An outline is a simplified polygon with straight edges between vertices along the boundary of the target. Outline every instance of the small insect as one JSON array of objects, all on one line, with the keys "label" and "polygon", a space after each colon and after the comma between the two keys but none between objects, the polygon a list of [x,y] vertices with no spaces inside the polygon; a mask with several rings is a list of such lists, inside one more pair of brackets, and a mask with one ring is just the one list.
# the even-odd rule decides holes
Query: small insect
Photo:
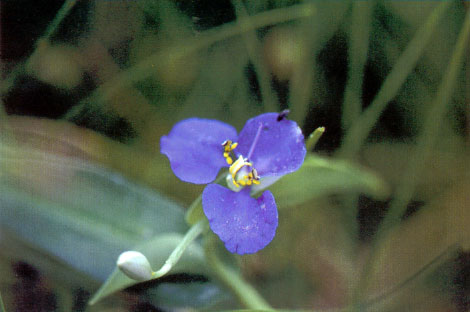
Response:
[{"label": "small insect", "polygon": [[278,114],[277,120],[278,122],[284,119],[290,112],[290,110],[288,109],[286,109],[284,110]]}]

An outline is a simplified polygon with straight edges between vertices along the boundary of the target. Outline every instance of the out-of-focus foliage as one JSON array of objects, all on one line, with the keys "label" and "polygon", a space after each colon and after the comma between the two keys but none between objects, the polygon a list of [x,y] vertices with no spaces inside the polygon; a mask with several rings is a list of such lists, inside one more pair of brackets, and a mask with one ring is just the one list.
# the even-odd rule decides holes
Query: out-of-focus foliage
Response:
[{"label": "out-of-focus foliage", "polygon": [[[234,125],[240,130],[246,120],[262,112],[290,109],[290,118],[298,122],[306,136],[320,125],[327,130],[300,170],[271,185],[279,207],[279,227],[274,241],[260,253],[236,258],[225,253],[227,266],[238,280],[238,268],[273,307],[305,309],[340,309],[357,302],[361,311],[461,311],[469,308],[468,272],[469,222],[468,208],[469,72],[468,44],[469,6],[465,1],[292,1],[280,0],[232,1],[72,1],[28,2],[2,1],[2,68],[0,124],[0,290],[7,310],[82,311],[103,280],[112,274],[110,285],[99,297],[134,284],[117,271],[112,272],[119,252],[141,247],[157,271],[187,231],[182,206],[187,206],[202,192],[202,187],[181,182],[172,174],[167,159],[159,153],[159,139],[178,121],[189,117],[214,118]],[[206,259],[199,239],[192,243],[176,267],[163,279],[135,285],[88,308],[92,311],[133,311],[209,307],[216,309],[237,309],[237,292],[214,268],[214,258]],[[192,224],[204,217],[197,201],[187,218]]]}]

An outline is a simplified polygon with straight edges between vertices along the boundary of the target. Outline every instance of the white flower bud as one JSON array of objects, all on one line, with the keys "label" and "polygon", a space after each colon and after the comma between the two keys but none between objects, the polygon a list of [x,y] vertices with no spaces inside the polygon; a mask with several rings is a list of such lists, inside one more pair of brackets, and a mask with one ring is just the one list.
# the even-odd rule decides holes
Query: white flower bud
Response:
[{"label": "white flower bud", "polygon": [[120,270],[128,277],[137,281],[146,281],[152,278],[152,269],[148,260],[142,253],[135,251],[126,251],[120,255],[117,261],[117,265]]}]

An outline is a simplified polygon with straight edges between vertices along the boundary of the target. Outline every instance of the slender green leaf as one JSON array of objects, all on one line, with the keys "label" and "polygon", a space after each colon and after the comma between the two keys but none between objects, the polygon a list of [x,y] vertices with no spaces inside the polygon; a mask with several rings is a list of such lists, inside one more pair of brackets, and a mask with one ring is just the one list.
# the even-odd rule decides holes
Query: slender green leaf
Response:
[{"label": "slender green leaf", "polygon": [[344,129],[347,129],[357,117],[361,114],[362,108],[362,96],[361,92],[365,65],[367,60],[369,44],[369,37],[371,26],[371,17],[375,2],[367,1],[353,1],[351,29],[349,36],[348,58],[349,60],[348,79],[346,84],[343,105],[342,120]]}]

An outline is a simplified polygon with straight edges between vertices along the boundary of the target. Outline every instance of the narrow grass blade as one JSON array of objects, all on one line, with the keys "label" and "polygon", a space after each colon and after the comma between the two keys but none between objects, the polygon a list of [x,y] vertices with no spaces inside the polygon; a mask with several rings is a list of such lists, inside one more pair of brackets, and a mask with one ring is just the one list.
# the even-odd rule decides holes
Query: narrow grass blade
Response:
[{"label": "narrow grass blade", "polygon": [[343,129],[347,129],[360,115],[362,110],[362,85],[364,74],[364,69],[367,59],[369,43],[369,38],[371,27],[371,17],[374,6],[374,2],[366,1],[353,1],[351,29],[349,36],[348,58],[349,60],[348,78],[345,89],[342,117]]},{"label": "narrow grass blade", "polygon": [[442,1],[429,16],[424,24],[418,30],[400,57],[391,71],[385,79],[380,89],[369,107],[356,120],[351,126],[345,137],[339,153],[340,157],[354,158],[358,152],[369,133],[376,123],[389,102],[395,97],[411,72],[415,67],[418,60],[421,56],[429,43],[435,30],[446,11],[452,3],[452,1]]}]

